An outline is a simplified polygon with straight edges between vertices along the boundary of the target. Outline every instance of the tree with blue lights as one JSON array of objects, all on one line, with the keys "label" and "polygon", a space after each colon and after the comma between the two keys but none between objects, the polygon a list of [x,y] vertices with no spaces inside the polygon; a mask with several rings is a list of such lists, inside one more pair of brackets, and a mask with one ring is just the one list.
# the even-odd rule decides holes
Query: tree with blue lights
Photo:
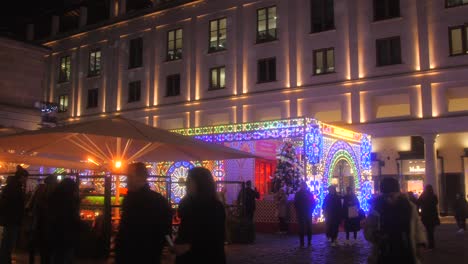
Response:
[{"label": "tree with blue lights", "polygon": [[296,154],[296,150],[294,144],[291,142],[286,142],[282,147],[280,152],[277,157],[278,162],[274,176],[272,181],[273,185],[273,192],[277,192],[281,187],[285,186],[287,194],[294,193],[299,190],[301,181],[303,180],[303,171],[302,166]]}]

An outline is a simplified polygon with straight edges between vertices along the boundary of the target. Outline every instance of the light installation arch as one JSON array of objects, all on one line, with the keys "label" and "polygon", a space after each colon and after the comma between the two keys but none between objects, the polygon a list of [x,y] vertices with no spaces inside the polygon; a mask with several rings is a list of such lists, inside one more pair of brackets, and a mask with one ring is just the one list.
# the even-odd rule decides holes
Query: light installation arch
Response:
[{"label": "light installation arch", "polygon": [[204,141],[224,144],[232,147],[236,147],[236,142],[246,141],[248,142],[266,140],[292,140],[296,142],[300,142],[303,166],[308,184],[319,201],[314,213],[314,221],[323,221],[322,205],[329,183],[329,176],[340,159],[346,160],[353,168],[356,193],[361,203],[361,208],[368,212],[369,204],[373,191],[373,185],[371,171],[371,136],[324,123],[311,118],[291,118],[291,119],[213,126],[195,128],[179,129],[171,131],[184,135],[191,136]]}]

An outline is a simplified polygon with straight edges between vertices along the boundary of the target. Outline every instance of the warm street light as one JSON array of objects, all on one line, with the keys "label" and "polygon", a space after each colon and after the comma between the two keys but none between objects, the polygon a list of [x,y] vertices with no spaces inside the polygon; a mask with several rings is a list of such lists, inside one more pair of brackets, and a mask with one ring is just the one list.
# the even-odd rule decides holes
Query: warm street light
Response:
[{"label": "warm street light", "polygon": [[115,168],[119,169],[120,167],[121,169],[122,163],[121,161],[120,161],[116,161],[115,164]]}]

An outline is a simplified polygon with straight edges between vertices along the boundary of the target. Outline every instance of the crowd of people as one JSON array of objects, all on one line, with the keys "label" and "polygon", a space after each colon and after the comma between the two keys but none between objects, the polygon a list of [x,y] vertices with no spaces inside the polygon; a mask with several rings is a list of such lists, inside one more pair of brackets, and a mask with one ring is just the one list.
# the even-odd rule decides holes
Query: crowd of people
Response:
[{"label": "crowd of people", "polygon": [[[29,173],[19,165],[14,176],[9,176],[0,196],[0,224],[3,228],[0,250],[0,263],[8,264],[12,263],[12,252],[22,233],[26,233],[29,253],[29,263],[34,263],[37,250],[40,256],[40,263],[48,264],[53,263],[64,264],[73,262],[75,249],[79,240],[80,225],[79,202],[79,196],[78,187],[74,180],[68,178],[58,182],[55,176],[48,176],[36,189],[31,195],[27,196],[25,192],[26,183]],[[27,228],[26,232],[21,232],[22,227]]]},{"label": "crowd of people", "polygon": [[[172,209],[167,199],[160,194],[151,190],[147,182],[148,173],[144,163],[134,163],[127,166],[127,184],[128,192],[123,202],[121,219],[115,244],[115,260],[116,264],[139,263],[161,263],[162,259],[170,263],[184,264],[189,263],[206,263],[221,264],[226,263],[224,247],[228,240],[226,189],[218,193],[212,174],[207,168],[197,167],[189,170],[186,182],[186,194],[179,205],[177,214],[181,221],[176,236],[172,236]],[[364,237],[374,246],[368,263],[418,263],[421,249],[431,250],[435,248],[434,236],[436,227],[440,224],[437,197],[429,184],[417,199],[412,193],[401,193],[398,181],[392,178],[386,178],[381,181],[380,194],[371,201],[371,208],[367,216],[361,208],[359,201],[352,188],[347,188],[345,194],[338,194],[335,186],[330,186],[322,206],[326,229],[326,235],[332,247],[338,246],[337,239],[341,225],[346,233],[346,244],[352,244],[351,235],[356,241],[359,230],[364,224]],[[35,255],[39,252],[41,263],[48,264],[73,263],[80,230],[79,199],[79,188],[73,179],[66,178],[58,182],[55,176],[49,176],[37,187],[32,196],[26,197],[24,190],[28,172],[19,166],[15,175],[8,177],[7,183],[0,196],[0,223],[3,228],[0,250],[0,263],[12,263],[12,252],[18,239],[24,220],[28,218],[29,263],[34,263]],[[312,245],[312,219],[317,203],[306,182],[302,182],[299,190],[295,193],[293,202],[296,210],[300,247]],[[253,231],[256,199],[261,197],[250,181],[239,191],[237,202],[242,210],[241,216]],[[288,231],[287,214],[288,193],[281,188],[274,196],[281,235]],[[467,203],[463,196],[458,195],[454,205],[455,215],[460,233],[465,231]],[[248,242],[253,243],[256,237],[250,237]]]}]

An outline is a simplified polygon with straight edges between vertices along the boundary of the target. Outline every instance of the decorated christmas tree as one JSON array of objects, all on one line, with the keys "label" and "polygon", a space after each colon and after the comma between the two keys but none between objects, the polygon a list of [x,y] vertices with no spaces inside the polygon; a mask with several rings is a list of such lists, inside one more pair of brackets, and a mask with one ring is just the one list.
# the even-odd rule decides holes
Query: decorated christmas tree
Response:
[{"label": "decorated christmas tree", "polygon": [[277,167],[272,180],[273,186],[273,192],[277,192],[282,186],[286,187],[287,194],[294,193],[299,190],[300,184],[303,178],[303,169],[297,157],[296,152],[295,145],[291,142],[286,142],[281,148],[280,152],[277,157],[278,161]]}]

